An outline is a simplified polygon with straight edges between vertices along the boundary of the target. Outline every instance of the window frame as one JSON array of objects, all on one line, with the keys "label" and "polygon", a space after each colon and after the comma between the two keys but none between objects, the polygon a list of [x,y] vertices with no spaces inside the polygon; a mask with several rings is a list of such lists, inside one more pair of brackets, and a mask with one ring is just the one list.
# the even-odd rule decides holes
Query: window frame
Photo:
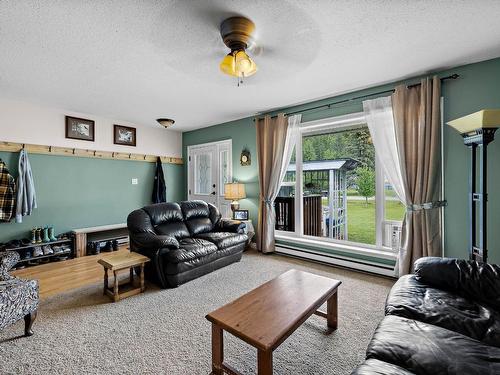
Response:
[{"label": "window frame", "polygon": [[299,131],[299,137],[295,149],[295,163],[296,167],[295,190],[295,232],[288,231],[276,230],[276,235],[278,238],[289,239],[298,238],[324,242],[328,244],[345,246],[353,250],[366,249],[394,253],[395,251],[391,248],[383,245],[385,214],[384,175],[382,168],[378,160],[377,153],[375,149],[375,168],[376,182],[375,209],[376,213],[375,232],[375,244],[368,244],[345,240],[339,240],[327,237],[320,237],[303,235],[303,159],[302,146],[304,137],[327,132],[334,132],[344,130],[348,130],[367,126],[365,117],[362,112],[345,115],[338,116],[317,120],[304,122],[300,124]]}]

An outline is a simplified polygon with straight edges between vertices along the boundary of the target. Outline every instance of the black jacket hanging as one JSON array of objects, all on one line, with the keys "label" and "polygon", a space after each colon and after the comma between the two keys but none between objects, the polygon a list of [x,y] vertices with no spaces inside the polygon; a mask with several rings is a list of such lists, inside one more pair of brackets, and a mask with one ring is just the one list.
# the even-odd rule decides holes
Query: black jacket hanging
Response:
[{"label": "black jacket hanging", "polygon": [[161,158],[157,157],[156,165],[156,169],[154,179],[154,184],[152,198],[153,203],[159,203],[166,202],[166,188],[164,176],[162,166]]}]

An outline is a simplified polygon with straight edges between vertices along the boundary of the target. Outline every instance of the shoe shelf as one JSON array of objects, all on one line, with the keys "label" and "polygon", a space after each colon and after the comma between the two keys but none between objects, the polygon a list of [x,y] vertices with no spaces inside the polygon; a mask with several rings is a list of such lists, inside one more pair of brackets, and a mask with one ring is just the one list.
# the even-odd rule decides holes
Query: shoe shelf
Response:
[{"label": "shoe shelf", "polygon": [[[30,266],[35,266],[39,264],[31,264],[28,262],[35,262],[42,259],[51,260],[47,258],[54,258],[63,257],[67,258],[72,256],[74,249],[73,238],[64,238],[55,241],[34,243],[31,243],[20,246],[4,248],[4,251],[15,251],[19,253],[21,258],[18,262],[14,268],[27,265]],[[63,251],[56,253],[54,252],[50,254],[44,254],[36,256],[25,257],[29,249],[33,249],[37,247],[43,248],[44,246],[65,245],[63,244],[69,245],[69,248]]]},{"label": "shoe shelf", "polygon": [[30,243],[30,244],[17,247],[9,248],[5,248],[5,251],[14,251],[27,249],[32,248],[39,246],[42,247],[42,246],[58,244],[67,243],[69,243],[73,241],[72,239],[62,239],[60,240],[47,242],[35,243]]},{"label": "shoe shelf", "polygon": [[[43,259],[46,258],[62,256],[67,256],[71,254],[71,249],[69,249],[62,252],[49,254],[45,255],[35,256],[37,257],[24,258],[19,260],[18,264],[21,263],[26,262]],[[44,243],[47,244],[49,243]]]}]

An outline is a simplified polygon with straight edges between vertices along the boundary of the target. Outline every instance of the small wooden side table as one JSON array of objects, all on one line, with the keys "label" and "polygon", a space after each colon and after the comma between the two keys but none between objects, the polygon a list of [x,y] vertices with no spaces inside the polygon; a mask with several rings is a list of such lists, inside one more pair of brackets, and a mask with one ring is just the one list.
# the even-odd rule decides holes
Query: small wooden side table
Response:
[{"label": "small wooden side table", "polygon": [[[118,252],[106,256],[98,260],[98,263],[104,267],[104,294],[109,296],[116,302],[124,298],[144,292],[145,288],[144,281],[144,269],[145,263],[151,260],[147,257],[134,252]],[[130,280],[120,285],[117,278],[117,272],[126,268],[130,269]],[[133,267],[140,267],[140,281],[139,286],[135,287]],[[113,272],[114,278],[114,284],[112,289],[108,285],[108,270]],[[121,286],[121,293],[119,290]]]}]

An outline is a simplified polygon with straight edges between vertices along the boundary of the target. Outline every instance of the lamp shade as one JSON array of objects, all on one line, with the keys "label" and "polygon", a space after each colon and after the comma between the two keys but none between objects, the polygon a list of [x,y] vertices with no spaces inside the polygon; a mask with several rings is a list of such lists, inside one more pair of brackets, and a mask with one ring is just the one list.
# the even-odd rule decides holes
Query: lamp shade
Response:
[{"label": "lamp shade", "polygon": [[483,128],[500,128],[500,109],[484,109],[479,111],[454,120],[448,122],[447,124],[455,129],[462,134],[466,134],[474,132],[476,130]]},{"label": "lamp shade", "polygon": [[225,199],[230,200],[236,200],[241,199],[246,197],[245,188],[244,184],[238,183],[226,183],[224,187],[224,195]]}]

